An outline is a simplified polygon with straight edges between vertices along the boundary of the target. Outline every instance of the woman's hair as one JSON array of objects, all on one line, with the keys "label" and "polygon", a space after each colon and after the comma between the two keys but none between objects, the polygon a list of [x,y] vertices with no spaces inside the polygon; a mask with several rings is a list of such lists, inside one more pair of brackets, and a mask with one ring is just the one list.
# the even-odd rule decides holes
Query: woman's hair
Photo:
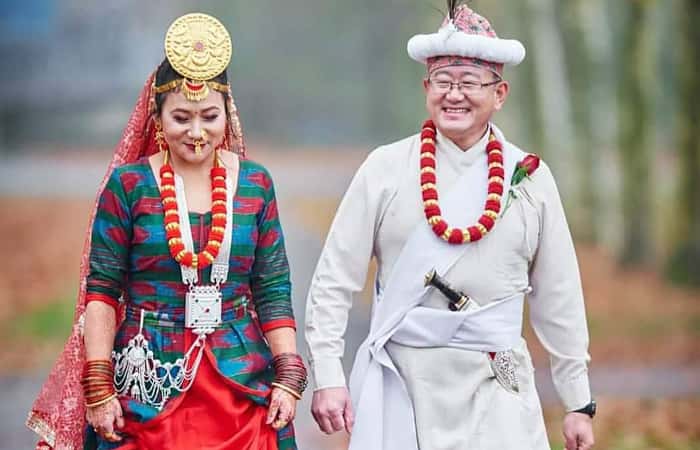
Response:
[{"label": "woman's hair", "polygon": [[[159,66],[156,72],[155,83],[157,87],[174,80],[183,78],[182,75],[178,74],[172,67],[167,58],[165,58]],[[155,94],[156,115],[160,113],[167,93]],[[228,82],[226,69],[223,72],[207,81],[214,81],[221,84],[227,84]],[[227,107],[227,95],[223,93],[224,97],[224,102]]]}]

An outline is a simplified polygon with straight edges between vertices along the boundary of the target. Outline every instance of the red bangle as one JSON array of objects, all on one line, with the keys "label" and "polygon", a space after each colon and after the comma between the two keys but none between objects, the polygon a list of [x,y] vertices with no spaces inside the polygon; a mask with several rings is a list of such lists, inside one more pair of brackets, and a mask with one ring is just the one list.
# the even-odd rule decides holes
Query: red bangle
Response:
[{"label": "red bangle", "polygon": [[279,354],[274,356],[272,363],[275,373],[275,378],[274,383],[285,386],[293,390],[301,395],[307,387],[307,372],[302,359],[298,354],[289,352]]}]

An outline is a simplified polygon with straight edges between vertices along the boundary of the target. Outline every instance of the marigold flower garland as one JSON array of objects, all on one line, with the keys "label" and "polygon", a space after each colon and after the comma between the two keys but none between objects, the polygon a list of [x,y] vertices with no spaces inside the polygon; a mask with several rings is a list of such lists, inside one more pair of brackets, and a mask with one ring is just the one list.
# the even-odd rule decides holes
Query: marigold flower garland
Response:
[{"label": "marigold flower garland", "polygon": [[435,234],[449,243],[456,245],[480,240],[493,228],[501,208],[501,199],[505,174],[503,163],[502,145],[491,131],[487,145],[488,159],[488,193],[484,212],[475,225],[464,228],[451,228],[442,216],[439,205],[436,181],[436,148],[435,144],[436,130],[435,125],[430,119],[424,122],[421,134],[421,153],[420,157],[421,177],[421,188],[425,215]]},{"label": "marigold flower garland", "polygon": [[226,170],[218,165],[218,157],[215,157],[214,167],[210,171],[212,190],[211,198],[212,202],[212,221],[206,245],[202,251],[196,254],[191,251],[186,250],[183,242],[180,228],[178,207],[176,197],[174,170],[167,160],[168,153],[166,151],[163,165],[160,170],[161,186],[161,200],[164,208],[166,236],[171,256],[180,264],[196,269],[204,268],[212,264],[218,254],[223,241],[226,224],[227,206]]}]

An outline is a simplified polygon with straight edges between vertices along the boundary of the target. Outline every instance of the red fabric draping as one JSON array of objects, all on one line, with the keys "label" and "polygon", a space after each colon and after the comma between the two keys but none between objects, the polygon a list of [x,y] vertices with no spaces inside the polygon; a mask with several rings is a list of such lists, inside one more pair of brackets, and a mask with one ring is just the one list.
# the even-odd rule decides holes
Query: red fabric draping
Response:
[{"label": "red fabric draping", "polygon": [[[191,388],[168,405],[165,410],[154,419],[144,423],[133,422],[125,418],[126,424],[122,431],[129,439],[119,450],[188,450],[195,449],[218,450],[277,450],[277,432],[269,425],[265,423],[267,408],[252,402],[239,391],[236,385],[225,378],[216,370],[214,354],[207,348]],[[187,332],[185,348],[189,348],[194,339],[192,332]]]}]

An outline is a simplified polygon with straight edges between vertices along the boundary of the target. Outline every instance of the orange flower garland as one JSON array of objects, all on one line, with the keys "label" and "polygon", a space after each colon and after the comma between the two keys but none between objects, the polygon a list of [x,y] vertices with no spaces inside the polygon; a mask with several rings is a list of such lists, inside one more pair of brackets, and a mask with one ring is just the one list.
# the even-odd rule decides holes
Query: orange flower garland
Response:
[{"label": "orange flower garland", "polygon": [[227,203],[226,172],[225,168],[219,167],[216,162],[210,173],[212,188],[212,222],[207,243],[203,250],[195,255],[192,251],[186,250],[183,242],[180,228],[178,207],[176,197],[174,170],[166,160],[160,170],[161,186],[161,200],[164,208],[166,236],[171,255],[179,264],[196,269],[204,268],[212,264],[219,252],[224,236],[227,219]]},{"label": "orange flower garland", "polygon": [[420,157],[421,177],[421,188],[425,215],[435,234],[449,243],[454,245],[481,240],[493,227],[501,209],[501,197],[503,193],[503,185],[505,173],[503,164],[502,145],[491,131],[487,145],[488,159],[488,193],[484,212],[475,225],[465,228],[451,228],[442,216],[439,205],[436,181],[436,148],[435,144],[436,130],[435,125],[430,119],[423,124],[421,135],[421,153]]}]

